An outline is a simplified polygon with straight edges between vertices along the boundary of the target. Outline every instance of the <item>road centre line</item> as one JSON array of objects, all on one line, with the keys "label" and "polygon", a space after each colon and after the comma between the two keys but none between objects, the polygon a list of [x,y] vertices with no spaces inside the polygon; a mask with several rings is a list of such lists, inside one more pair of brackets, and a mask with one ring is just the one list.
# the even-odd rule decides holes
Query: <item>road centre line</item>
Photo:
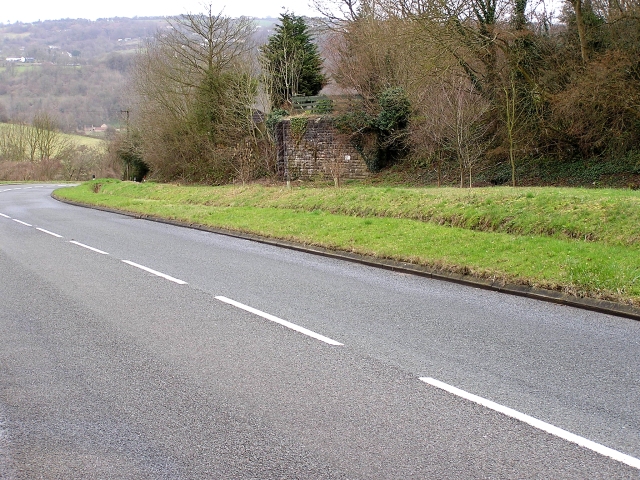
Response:
[{"label": "road centre line", "polygon": [[297,325],[246,305],[223,296],[216,296],[215,298],[223,302],[259,316],[266,319],[279,324],[293,330],[333,346],[342,346],[343,344],[329,338]]},{"label": "road centre line", "polygon": [[[154,275],[161,277],[178,284],[183,285],[188,283],[181,280],[170,276],[149,268],[127,260],[121,260],[123,262],[148,272]],[[98,249],[73,240],[68,242],[73,244],[92,251],[104,255],[109,255],[108,253]],[[39,227],[34,227],[38,230],[42,232],[58,238],[63,238],[63,236]],[[33,227],[33,225],[27,223],[10,217],[4,214],[0,213],[0,216],[7,218],[29,227]]]},{"label": "road centre line", "polygon": [[14,221],[23,225],[30,227],[32,227],[32,225],[25,222],[21,221],[17,219],[11,219]]},{"label": "road centre line", "polygon": [[162,273],[149,268],[127,260],[122,260],[122,262],[140,269],[157,276],[173,282],[182,285],[186,285],[187,282],[181,280]]},{"label": "road centre line", "polygon": [[421,377],[420,380],[428,384],[475,403],[525,423],[552,435],[556,436],[570,442],[638,469],[640,469],[640,459],[630,456],[618,451],[592,441],[530,416],[452,386],[445,383],[429,377]]},{"label": "road centre line", "polygon": [[95,248],[81,243],[76,241],[71,241],[68,243],[71,243],[84,248],[88,249],[97,253],[105,255],[109,255],[108,253]]},{"label": "road centre line", "polygon": [[[161,277],[178,284],[183,285],[187,284],[187,282],[181,280],[170,276],[149,268],[127,260],[122,260],[122,262],[138,268],[157,276]],[[68,242],[73,244],[92,251],[104,255],[109,255],[108,253],[98,249],[73,240]],[[36,229],[42,232],[58,238],[63,238],[63,236],[39,227],[35,227]],[[31,227],[32,225],[13,218],[12,221]],[[0,213],[1,216],[11,219],[11,217]]]},{"label": "road centre line", "polygon": [[38,230],[45,233],[58,238],[63,238],[61,235],[54,233],[50,231],[46,230],[42,228],[36,227],[36,230]]}]

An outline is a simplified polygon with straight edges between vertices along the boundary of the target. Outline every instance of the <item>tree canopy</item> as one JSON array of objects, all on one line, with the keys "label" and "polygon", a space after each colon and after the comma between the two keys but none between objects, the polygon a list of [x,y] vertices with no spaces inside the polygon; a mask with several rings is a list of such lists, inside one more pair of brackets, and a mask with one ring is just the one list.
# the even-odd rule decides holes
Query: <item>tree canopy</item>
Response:
[{"label": "tree canopy", "polygon": [[155,37],[139,57],[134,74],[134,87],[138,100],[134,124],[139,129],[143,156],[157,178],[167,180],[181,179],[192,182],[223,183],[233,179],[238,160],[242,163],[249,154],[246,145],[254,141],[252,115],[252,108],[257,92],[257,79],[251,68],[253,22],[246,18],[234,19],[213,13],[210,6],[207,13],[182,15],[170,21],[171,28]]}]

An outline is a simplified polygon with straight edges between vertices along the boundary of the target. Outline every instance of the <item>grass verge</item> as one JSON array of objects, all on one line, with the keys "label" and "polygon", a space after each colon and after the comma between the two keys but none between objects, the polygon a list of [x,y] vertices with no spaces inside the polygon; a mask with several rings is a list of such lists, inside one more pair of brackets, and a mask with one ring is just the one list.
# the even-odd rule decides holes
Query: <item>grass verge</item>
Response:
[{"label": "grass verge", "polygon": [[639,194],[633,191],[542,188],[494,188],[466,190],[454,189],[413,189],[353,186],[346,188],[287,188],[261,186],[191,187],[149,183],[139,184],[98,179],[80,186],[56,191],[56,195],[73,201],[253,234],[427,266],[443,272],[461,273],[505,283],[513,283],[561,291],[570,294],[640,306]]}]

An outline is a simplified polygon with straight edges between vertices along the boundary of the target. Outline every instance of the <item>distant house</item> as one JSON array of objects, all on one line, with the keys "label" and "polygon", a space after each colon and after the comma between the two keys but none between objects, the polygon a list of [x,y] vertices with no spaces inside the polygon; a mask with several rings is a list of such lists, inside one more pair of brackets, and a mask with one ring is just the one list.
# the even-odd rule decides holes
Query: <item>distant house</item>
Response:
[{"label": "distant house", "polygon": [[10,62],[29,63],[34,63],[35,59],[32,57],[7,57],[5,62]]},{"label": "distant house", "polygon": [[96,133],[100,133],[105,132],[108,128],[107,124],[102,124],[100,127],[96,127],[92,125],[91,127],[85,126],[84,125],[84,130],[83,128],[85,134]]}]

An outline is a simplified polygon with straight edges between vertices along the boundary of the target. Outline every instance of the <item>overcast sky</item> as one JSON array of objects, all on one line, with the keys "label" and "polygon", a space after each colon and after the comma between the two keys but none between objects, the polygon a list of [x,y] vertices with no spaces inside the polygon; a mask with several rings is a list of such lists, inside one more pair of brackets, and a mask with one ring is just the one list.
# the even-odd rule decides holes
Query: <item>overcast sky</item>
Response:
[{"label": "overcast sky", "polygon": [[[310,0],[153,0],[63,0],[59,1],[49,0],[3,0],[0,9],[0,23],[13,23],[17,21],[28,23],[41,20],[52,20],[66,18],[80,18],[93,20],[100,18],[148,16],[173,16],[186,13],[199,13],[205,11],[210,2],[215,13],[222,11],[227,16],[236,17],[244,15],[258,18],[277,17],[286,10],[298,15],[309,16],[320,16],[310,5]],[[565,0],[546,0],[547,8],[558,12]]]},{"label": "overcast sky", "polygon": [[215,14],[224,9],[224,15],[235,17],[243,15],[261,18],[270,16],[277,17],[286,9],[298,15],[317,15],[309,5],[307,0],[214,0],[210,2],[200,0],[97,0],[63,0],[59,1],[45,0],[3,0],[0,9],[0,23],[29,22],[68,18],[80,18],[94,20],[98,18],[147,16],[171,16],[187,13],[196,13],[205,11],[207,5],[211,2]]}]

